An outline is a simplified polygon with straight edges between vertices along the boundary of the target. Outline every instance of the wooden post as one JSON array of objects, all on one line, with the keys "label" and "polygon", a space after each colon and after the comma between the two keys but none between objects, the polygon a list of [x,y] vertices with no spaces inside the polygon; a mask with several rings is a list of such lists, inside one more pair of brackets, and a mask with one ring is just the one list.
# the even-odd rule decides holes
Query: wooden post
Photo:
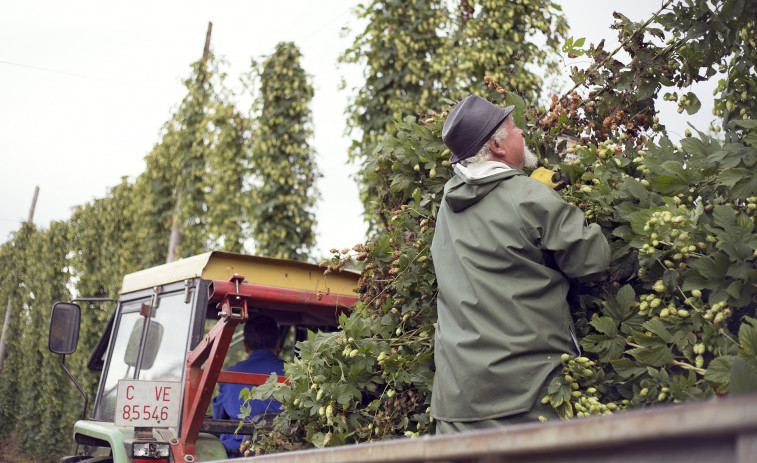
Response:
[{"label": "wooden post", "polygon": [[[8,299],[2,332],[0,336],[0,373],[2,372],[4,361],[6,354],[6,346],[7,344],[9,327],[11,322],[11,296]],[[32,224],[38,196],[39,192],[39,186],[35,186],[35,190],[27,221],[28,224]],[[16,274],[16,280],[18,277]]]},{"label": "wooden post", "polygon": [[2,371],[3,365],[5,357],[7,335],[9,327],[11,320],[11,298],[9,297],[8,299],[2,332],[2,334],[0,337],[0,374]]},{"label": "wooden post", "polygon": [[[183,240],[181,228],[181,219],[180,212],[182,195],[183,193],[181,189],[177,191],[177,195],[172,222],[172,225],[166,262],[169,263],[175,261],[178,257],[178,250]],[[200,72],[203,72],[204,64],[209,53],[211,33],[212,29],[212,22],[209,21],[206,36],[202,59],[203,64],[200,68]],[[201,81],[204,80],[204,74],[201,75]]]},{"label": "wooden post", "polygon": [[206,39],[203,54],[203,60],[206,60],[208,53],[209,55],[210,40],[212,28],[212,22],[208,22],[208,28],[206,34]]},{"label": "wooden post", "polygon": [[28,224],[32,224],[33,222],[33,218],[36,206],[36,204],[39,192],[39,186],[35,186],[35,191],[33,197],[32,203],[30,208],[27,222]]}]

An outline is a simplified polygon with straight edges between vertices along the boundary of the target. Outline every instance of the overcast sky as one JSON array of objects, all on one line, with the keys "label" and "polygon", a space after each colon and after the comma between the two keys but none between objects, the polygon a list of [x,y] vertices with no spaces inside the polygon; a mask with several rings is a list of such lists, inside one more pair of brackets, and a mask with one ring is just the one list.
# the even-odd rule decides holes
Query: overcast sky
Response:
[{"label": "overcast sky", "polygon": [[[337,66],[337,58],[352,42],[340,33],[343,26],[356,24],[352,10],[358,0],[293,0],[282,2],[254,0],[168,1],[0,0],[0,221],[0,243],[28,217],[35,186],[41,187],[33,222],[45,228],[52,220],[68,220],[74,207],[103,196],[125,176],[132,180],[145,169],[144,157],[155,145],[161,127],[187,92],[182,82],[190,73],[189,65],[201,57],[208,21],[213,23],[211,46],[216,55],[226,58],[230,84],[249,68],[250,59],[271,53],[279,41],[293,41],[303,53],[303,67],[313,78],[315,94],[312,106],[315,136],[313,142],[324,177],[319,182],[322,199],[317,209],[318,241],[316,256],[324,256],[331,247],[349,247],[364,241],[365,229],[356,185],[350,178],[355,166],[348,165],[344,112],[350,92],[337,89],[343,77],[351,84],[359,83],[359,69]],[[618,10],[635,20],[645,19],[660,6],[660,0],[604,1],[562,0],[573,36],[597,42],[603,37],[616,44],[616,32],[610,29],[612,10]],[[674,107],[665,108],[681,131],[685,128]],[[711,105],[704,94],[702,114],[709,117]]]}]

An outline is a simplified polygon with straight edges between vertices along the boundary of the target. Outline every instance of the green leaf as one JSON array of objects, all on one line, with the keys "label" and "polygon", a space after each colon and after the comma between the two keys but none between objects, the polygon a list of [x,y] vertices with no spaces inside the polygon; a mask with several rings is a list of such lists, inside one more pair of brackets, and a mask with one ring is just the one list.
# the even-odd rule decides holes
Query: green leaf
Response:
[{"label": "green leaf", "polygon": [[[733,264],[729,268],[727,274],[728,277],[736,279],[743,280],[747,279],[749,274],[754,268],[750,262],[745,261],[741,261]],[[739,297],[738,296],[733,297]]]},{"label": "green leaf", "polygon": [[508,92],[504,99],[505,104],[506,106],[513,105],[516,107],[515,108],[511,115],[516,126],[525,129],[526,127],[526,102],[521,96],[514,92]]},{"label": "green leaf", "polygon": [[683,149],[688,153],[705,156],[709,154],[705,148],[705,146],[702,141],[696,138],[688,137],[681,140],[681,144]]},{"label": "green leaf", "polygon": [[673,174],[679,178],[683,180],[689,179],[687,173],[682,163],[678,161],[665,161],[660,166],[668,172]]},{"label": "green leaf", "polygon": [[657,367],[665,366],[671,363],[675,359],[671,350],[667,345],[658,345],[660,346],[643,347],[630,350],[628,353],[644,364]]},{"label": "green leaf", "polygon": [[733,187],[730,192],[730,197],[736,199],[745,199],[754,195],[757,190],[757,177],[753,176],[751,177],[745,177],[738,181]]},{"label": "green leaf", "polygon": [[571,389],[568,385],[560,376],[553,378],[548,387],[548,394],[551,396],[550,401],[553,407],[555,407],[565,402],[569,402],[571,398]]},{"label": "green leaf", "polygon": [[628,358],[623,358],[615,361],[611,362],[613,368],[621,377],[628,378],[635,377],[646,373],[648,369],[644,366],[639,364]]},{"label": "green leaf", "polygon": [[566,39],[564,45],[563,43],[562,51],[566,53],[573,47],[573,43],[574,39],[571,37],[570,37]]},{"label": "green leaf", "polygon": [[745,120],[735,120],[731,121],[731,123],[737,126],[749,129],[757,129],[757,120],[747,119]]},{"label": "green leaf", "polygon": [[[620,309],[624,311],[624,313],[628,314],[632,311],[632,307],[635,302],[636,298],[636,294],[631,285],[625,285],[620,288],[616,296]],[[623,319],[628,318],[625,315]]]},{"label": "green leaf", "polygon": [[739,298],[742,292],[743,283],[739,281],[733,281],[727,286],[725,290],[729,295],[735,299]]},{"label": "green leaf", "polygon": [[566,39],[565,43],[562,48],[563,53],[568,53],[570,57],[575,57],[583,55],[586,52],[580,48],[585,44],[585,38],[580,38],[574,41],[572,37],[567,39]]},{"label": "green leaf", "polygon": [[642,324],[646,319],[646,317],[641,315],[636,311],[633,315],[621,323],[620,332],[626,335],[631,335],[635,331],[639,330]]},{"label": "green leaf", "polygon": [[642,327],[647,330],[661,338],[665,343],[669,343],[673,341],[673,335],[669,332],[665,326],[664,322],[657,318],[653,318],[642,324]]},{"label": "green leaf", "polygon": [[749,167],[753,166],[757,158],[757,150],[748,146],[745,146],[739,143],[727,143],[721,149],[716,151],[707,157],[705,165],[719,169],[722,169],[738,167],[742,162]]},{"label": "green leaf", "polygon": [[664,285],[670,289],[675,289],[678,285],[678,272],[671,269],[667,269],[663,274],[662,280]]},{"label": "green leaf", "polygon": [[307,436],[306,437],[307,440],[317,448],[323,448],[324,446],[324,439],[325,435],[324,433],[319,431],[314,433]]},{"label": "green leaf", "polygon": [[632,307],[635,301],[635,293],[630,285],[624,285],[615,296],[607,299],[607,303],[603,310],[603,312],[619,322],[625,320],[633,315],[635,311]]},{"label": "green leaf", "polygon": [[625,338],[618,336],[609,337],[604,335],[594,334],[590,334],[583,337],[580,341],[581,346],[583,346],[586,351],[594,353],[598,355],[601,362],[608,362],[619,358],[625,350],[626,344]]},{"label": "green leaf", "polygon": [[746,360],[753,360],[757,355],[757,329],[755,328],[757,321],[753,318],[746,316],[739,330],[739,342],[741,349],[740,356]]},{"label": "green leaf", "polygon": [[574,413],[572,405],[570,402],[562,402],[559,406],[555,407],[555,411],[560,419],[568,419],[573,417]]},{"label": "green leaf", "polygon": [[[757,148],[757,132],[748,132],[743,138],[744,143],[752,148]],[[745,160],[745,164],[750,167],[755,163]],[[751,156],[752,160],[754,159],[754,156]]]},{"label": "green leaf", "polygon": [[681,180],[680,178],[671,176],[658,176],[652,178],[650,182],[652,184],[652,188],[662,194],[668,194],[677,193],[688,187],[688,183]]},{"label": "green leaf", "polygon": [[627,344],[626,339],[621,336],[615,336],[598,345],[603,349],[599,356],[600,361],[605,362],[610,362],[620,358],[625,351]]},{"label": "green leaf", "polygon": [[416,203],[419,204],[421,201],[421,191],[419,187],[416,187],[412,194],[412,196]]},{"label": "green leaf", "polygon": [[341,383],[335,388],[334,395],[337,401],[340,405],[344,405],[354,398],[357,402],[361,399],[362,395],[358,389],[352,384],[348,383]]},{"label": "green leaf", "polygon": [[648,190],[638,181],[631,179],[625,179],[619,184],[618,189],[622,191],[624,190],[628,192],[631,196],[637,199],[641,202],[646,205],[649,200],[650,195]]},{"label": "green leaf", "polygon": [[686,111],[690,115],[695,114],[701,107],[701,103],[697,96],[694,93],[690,92],[685,95],[682,99],[684,98],[688,100],[688,103],[683,106]]},{"label": "green leaf", "polygon": [[[730,262],[726,254],[722,253],[718,253],[713,256],[704,256],[698,259],[692,264],[692,268],[698,272],[704,279],[706,281],[719,284],[727,274],[730,266]],[[688,275],[683,289],[689,291],[693,289],[699,289],[696,284],[689,284],[689,275]]]},{"label": "green leaf", "polygon": [[247,404],[242,404],[240,408],[240,413],[236,415],[238,419],[243,420],[249,417],[249,415],[251,411],[251,405]]},{"label": "green leaf", "polygon": [[757,372],[739,357],[734,357],[732,367],[730,373],[730,382],[729,393],[734,396],[741,395],[757,391]]},{"label": "green leaf", "polygon": [[609,336],[613,336],[617,334],[617,322],[609,317],[599,317],[589,322],[597,331],[601,333]]},{"label": "green leaf", "polygon": [[735,358],[734,356],[723,356],[713,359],[709,364],[704,377],[705,380],[717,383],[725,384],[729,383],[733,362]]},{"label": "green leaf", "polygon": [[742,180],[754,177],[754,172],[750,170],[742,168],[729,168],[724,170],[718,175],[717,179],[719,184],[727,186],[732,187]]},{"label": "green leaf", "polygon": [[644,227],[649,219],[651,213],[647,210],[642,210],[631,214],[628,217],[630,224],[632,228],[633,232],[639,235],[645,234]]},{"label": "green leaf", "polygon": [[389,312],[382,316],[381,319],[381,325],[386,326],[393,326],[395,325],[397,321],[396,319],[396,315],[395,315],[390,312]]}]

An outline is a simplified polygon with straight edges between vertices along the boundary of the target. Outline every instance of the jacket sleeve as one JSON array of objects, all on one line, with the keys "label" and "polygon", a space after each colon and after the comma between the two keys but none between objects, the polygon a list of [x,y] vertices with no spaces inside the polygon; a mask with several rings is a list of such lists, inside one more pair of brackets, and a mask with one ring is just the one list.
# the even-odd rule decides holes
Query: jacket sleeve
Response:
[{"label": "jacket sleeve", "polygon": [[585,225],[583,212],[578,208],[565,202],[559,195],[545,185],[531,179],[526,179],[523,198],[520,205],[521,217],[535,242],[542,250],[552,252],[557,266],[567,277],[581,281],[588,281],[599,278],[608,267],[610,256],[610,247],[598,224]]}]

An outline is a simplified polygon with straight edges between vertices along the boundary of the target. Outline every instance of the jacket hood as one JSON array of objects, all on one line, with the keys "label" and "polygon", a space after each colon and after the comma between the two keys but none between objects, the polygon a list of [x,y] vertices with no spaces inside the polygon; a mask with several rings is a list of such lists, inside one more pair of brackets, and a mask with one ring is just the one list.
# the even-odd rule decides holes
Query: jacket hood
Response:
[{"label": "jacket hood", "polygon": [[517,175],[524,175],[521,170],[500,162],[492,161],[479,162],[466,167],[459,164],[454,165],[454,175],[445,186],[445,200],[454,212],[459,212],[478,202],[490,192],[504,179]]}]

